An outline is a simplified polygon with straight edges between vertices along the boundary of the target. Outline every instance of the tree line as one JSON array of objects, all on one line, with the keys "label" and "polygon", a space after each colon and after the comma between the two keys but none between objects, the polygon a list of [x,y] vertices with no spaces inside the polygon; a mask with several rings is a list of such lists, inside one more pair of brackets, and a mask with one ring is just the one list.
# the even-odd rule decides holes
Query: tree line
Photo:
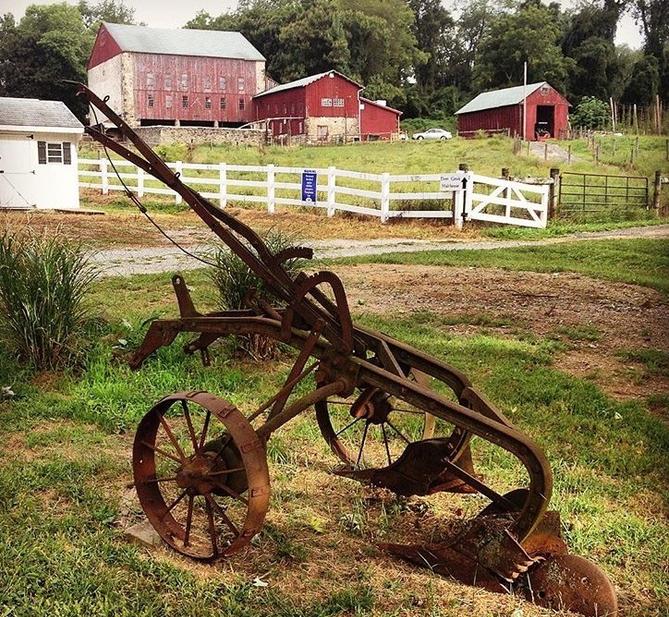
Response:
[{"label": "tree line", "polygon": [[[558,2],[545,3],[540,0],[458,0],[451,11],[438,0],[241,0],[236,11],[216,16],[200,11],[184,27],[241,31],[267,58],[267,73],[279,83],[335,68],[366,85],[366,96],[383,99],[405,111],[405,117],[437,117],[449,115],[480,91],[522,83],[524,61],[528,61],[528,81],[548,81],[577,105],[585,96],[648,107],[658,94],[665,104],[669,102],[669,3],[665,0],[583,0],[575,8],[563,10]],[[66,88],[56,82],[57,78],[85,80],[85,65],[100,22],[134,23],[134,12],[120,0],[102,0],[95,4],[84,0],[77,5],[31,5],[18,23],[10,14],[0,17],[0,95],[62,99],[81,116],[84,111]],[[614,42],[617,27],[624,12],[631,12],[643,36],[643,48],[636,51]]]}]

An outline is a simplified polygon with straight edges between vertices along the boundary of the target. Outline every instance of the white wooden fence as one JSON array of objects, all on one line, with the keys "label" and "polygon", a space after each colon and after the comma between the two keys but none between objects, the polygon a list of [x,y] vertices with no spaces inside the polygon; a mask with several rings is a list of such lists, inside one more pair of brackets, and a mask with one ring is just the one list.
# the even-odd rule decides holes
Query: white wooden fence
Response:
[{"label": "white wooden fence", "polygon": [[[315,201],[303,201],[302,196],[302,168],[261,165],[203,164],[176,162],[167,164],[180,175],[182,180],[208,198],[217,200],[222,208],[230,203],[258,203],[266,205],[268,213],[274,213],[278,205],[325,208],[329,217],[340,211],[375,216],[386,222],[391,218],[451,218],[458,228],[468,219],[534,227],[546,227],[548,209],[549,185],[543,184],[535,185],[481,176],[468,172],[456,172],[461,181],[461,190],[443,190],[443,174],[379,174],[342,170],[333,167],[311,170],[317,173],[317,197]],[[124,189],[107,159],[79,159],[80,188],[100,189],[103,194]],[[181,203],[181,197],[146,174],[142,169],[127,161],[115,160],[114,164],[124,182],[140,197],[149,194],[174,196],[176,203]]]}]

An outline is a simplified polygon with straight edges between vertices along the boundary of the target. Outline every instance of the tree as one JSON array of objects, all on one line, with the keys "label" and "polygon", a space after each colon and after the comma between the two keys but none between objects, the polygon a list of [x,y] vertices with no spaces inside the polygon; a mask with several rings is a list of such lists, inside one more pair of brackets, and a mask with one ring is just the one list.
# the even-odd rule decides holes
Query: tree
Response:
[{"label": "tree", "polygon": [[595,97],[583,97],[570,116],[571,122],[574,126],[590,129],[601,129],[606,127],[610,121],[609,107],[608,103]]},{"label": "tree", "polygon": [[623,94],[623,102],[628,103],[635,103],[642,106],[646,106],[651,105],[654,101],[659,89],[660,82],[659,61],[652,55],[644,55],[640,60],[636,62],[633,68],[631,77]]},{"label": "tree", "polygon": [[480,44],[474,69],[475,84],[481,89],[515,85],[523,82],[523,63],[528,60],[528,77],[530,81],[547,81],[564,93],[569,71],[573,66],[573,60],[564,57],[559,43],[561,38],[558,9],[552,5],[547,7],[536,1],[520,6],[516,12],[499,14],[489,26]]},{"label": "tree", "polygon": [[107,22],[121,24],[135,24],[134,18],[135,9],[125,5],[123,0],[101,0],[96,3],[92,3],[85,0],[80,0],[78,7],[85,26],[92,30],[97,30],[101,22]]}]

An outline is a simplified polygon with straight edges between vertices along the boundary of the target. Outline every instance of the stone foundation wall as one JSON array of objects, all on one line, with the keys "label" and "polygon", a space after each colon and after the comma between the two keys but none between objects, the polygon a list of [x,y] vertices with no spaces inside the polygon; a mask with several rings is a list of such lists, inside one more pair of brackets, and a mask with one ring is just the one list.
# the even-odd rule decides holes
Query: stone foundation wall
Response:
[{"label": "stone foundation wall", "polygon": [[315,118],[307,118],[305,121],[305,130],[307,142],[319,142],[319,126],[327,126],[328,130],[327,141],[351,141],[360,135],[360,127],[358,118],[334,117],[319,117]]},{"label": "stone foundation wall", "polygon": [[208,127],[184,127],[164,126],[137,127],[135,131],[151,146],[180,143],[193,144],[223,144],[260,146],[265,143],[265,130],[252,129],[218,128]]}]

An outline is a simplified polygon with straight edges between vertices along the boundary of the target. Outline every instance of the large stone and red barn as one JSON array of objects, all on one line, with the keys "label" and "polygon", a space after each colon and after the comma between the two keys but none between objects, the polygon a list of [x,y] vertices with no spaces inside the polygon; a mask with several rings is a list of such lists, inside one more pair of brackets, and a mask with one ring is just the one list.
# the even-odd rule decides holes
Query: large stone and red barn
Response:
[{"label": "large stone and red barn", "polygon": [[337,71],[329,71],[273,87],[254,96],[254,119],[264,123],[273,136],[289,135],[294,136],[304,136],[309,141],[344,141],[378,139],[390,139],[398,134],[400,111],[388,107],[382,102],[369,100],[361,96],[363,86]]},{"label": "large stone and red barn", "polygon": [[[473,137],[480,131],[487,133],[507,133],[512,136],[524,136],[529,140],[534,140],[542,133],[558,139],[564,135],[568,127],[569,101],[547,82],[539,82],[522,86],[518,86],[482,93],[456,112],[459,136]],[[523,135],[523,102],[526,98],[526,129]]]},{"label": "large stone and red barn", "polygon": [[132,127],[156,125],[208,126],[237,126],[253,120],[252,97],[267,88],[264,57],[241,33],[235,32],[181,29],[173,30],[104,23],[100,27],[88,64],[88,86],[100,96],[109,96],[109,105],[120,113]]}]

